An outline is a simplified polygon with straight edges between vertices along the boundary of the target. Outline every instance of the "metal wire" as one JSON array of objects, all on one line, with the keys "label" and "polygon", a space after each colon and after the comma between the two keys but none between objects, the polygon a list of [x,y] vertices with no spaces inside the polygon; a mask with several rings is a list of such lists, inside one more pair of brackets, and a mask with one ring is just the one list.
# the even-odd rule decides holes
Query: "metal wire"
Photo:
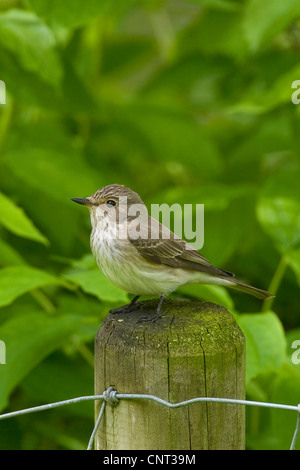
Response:
[{"label": "metal wire", "polygon": [[295,446],[296,442],[300,427],[300,403],[297,408],[298,408],[298,413],[297,417],[296,426],[292,441],[290,448],[290,450],[295,450]]},{"label": "metal wire", "polygon": [[281,409],[295,411],[297,412],[297,419],[294,433],[290,448],[290,450],[294,450],[300,429],[300,405],[290,405],[248,400],[243,400],[227,398],[205,397],[199,397],[190,399],[176,403],[171,403],[156,396],[144,394],[125,394],[119,393],[111,387],[110,387],[100,395],[84,396],[34,407],[7,413],[0,415],[0,420],[1,420],[36,412],[43,411],[66,405],[70,405],[84,401],[97,400],[103,400],[98,416],[87,447],[88,450],[92,449],[94,439],[104,414],[105,409],[107,402],[111,405],[116,404],[121,400],[134,400],[138,399],[145,400],[151,400],[161,404],[170,408],[177,408],[199,402],[211,402],[226,403],[250,406],[256,406]]},{"label": "metal wire", "polygon": [[54,408],[76,403],[83,401],[102,399],[103,399],[103,395],[90,395],[92,396],[87,396],[79,397],[62,401],[51,403],[44,405],[38,406],[17,411],[5,413],[5,414],[0,415],[0,420],[1,420],[18,416],[36,412],[43,411]]},{"label": "metal wire", "polygon": [[87,450],[91,450],[92,448],[95,436],[100,424],[102,417],[103,416],[106,404],[106,402],[107,401],[103,400],[99,414],[94,428],[88,443]]}]

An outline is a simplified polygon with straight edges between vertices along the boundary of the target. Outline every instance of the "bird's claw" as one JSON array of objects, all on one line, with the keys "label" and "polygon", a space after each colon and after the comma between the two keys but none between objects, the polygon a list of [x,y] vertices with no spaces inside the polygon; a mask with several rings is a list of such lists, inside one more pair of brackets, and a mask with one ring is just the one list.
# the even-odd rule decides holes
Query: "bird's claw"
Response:
[{"label": "bird's claw", "polygon": [[141,317],[138,321],[138,323],[143,322],[153,322],[153,323],[159,319],[161,317],[165,315],[166,315],[167,311],[166,309],[165,311],[160,313],[156,313],[154,316],[148,317]]},{"label": "bird's claw", "polygon": [[141,308],[142,302],[138,302],[140,303],[130,303],[117,308],[113,309],[110,310],[109,313],[116,314],[125,313],[129,313],[140,308]]}]

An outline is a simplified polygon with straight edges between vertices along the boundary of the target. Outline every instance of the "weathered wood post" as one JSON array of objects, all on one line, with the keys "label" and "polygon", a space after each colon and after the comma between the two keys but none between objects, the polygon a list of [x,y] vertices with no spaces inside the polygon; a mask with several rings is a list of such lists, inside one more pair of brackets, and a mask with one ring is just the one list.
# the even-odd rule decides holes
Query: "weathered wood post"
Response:
[{"label": "weathered wood post", "polygon": [[[95,394],[102,394],[111,384],[120,393],[151,394],[173,403],[197,397],[245,398],[245,342],[244,337],[234,318],[225,308],[206,302],[196,302],[187,300],[167,299],[163,307],[168,311],[166,316],[153,323],[138,323],[139,318],[145,314],[154,315],[158,301],[145,301],[142,308],[128,314],[109,314],[100,327],[95,342]],[[221,449],[244,449],[245,441],[244,405],[217,403],[195,403],[182,407],[172,409],[153,401],[133,399],[121,399],[117,405],[107,404],[95,442],[95,449],[119,450],[121,449],[172,450]],[[96,404],[96,416],[98,416],[101,403]]]}]

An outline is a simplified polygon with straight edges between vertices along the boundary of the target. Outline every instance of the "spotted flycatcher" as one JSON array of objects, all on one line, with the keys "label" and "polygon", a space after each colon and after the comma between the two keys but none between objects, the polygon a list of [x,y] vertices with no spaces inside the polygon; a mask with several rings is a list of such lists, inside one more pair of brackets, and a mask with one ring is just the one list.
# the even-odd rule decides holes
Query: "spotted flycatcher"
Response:
[{"label": "spotted flycatcher", "polygon": [[147,320],[155,320],[166,313],[161,311],[163,301],[166,295],[174,291],[180,286],[191,283],[210,284],[231,287],[255,296],[261,299],[265,299],[272,296],[272,294],[247,284],[235,278],[233,274],[215,267],[211,264],[190,244],[178,237],[166,227],[150,216],[145,205],[138,194],[130,189],[118,184],[111,184],[100,189],[91,196],[83,198],[72,198],[74,202],[87,206],[90,212],[92,226],[91,239],[91,249],[98,265],[107,278],[117,286],[127,292],[135,295],[134,299],[129,304],[114,310],[112,312],[130,311],[136,308],[135,302],[141,295],[160,296],[159,302],[155,316]]}]

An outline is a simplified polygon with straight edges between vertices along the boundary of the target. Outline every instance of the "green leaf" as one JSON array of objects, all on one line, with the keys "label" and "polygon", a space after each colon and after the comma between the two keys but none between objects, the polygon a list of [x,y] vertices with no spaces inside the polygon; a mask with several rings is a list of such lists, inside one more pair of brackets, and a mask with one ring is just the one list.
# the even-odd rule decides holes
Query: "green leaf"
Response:
[{"label": "green leaf", "polygon": [[286,70],[275,79],[273,84],[270,88],[264,95],[265,96],[260,96],[260,101],[265,111],[267,111],[273,108],[282,104],[291,102],[291,96],[293,91],[291,88],[292,83],[295,81],[295,77],[300,77],[300,68],[299,63],[290,69]]},{"label": "green leaf", "polygon": [[6,267],[0,270],[0,307],[3,306],[8,305],[14,301],[18,297],[34,289],[50,285],[67,285],[64,281],[44,271],[28,266],[12,266]]},{"label": "green leaf", "polygon": [[168,108],[159,107],[136,103],[135,104],[119,110],[120,116],[127,123],[134,126],[139,134],[143,135],[153,160],[167,162],[171,169],[175,162],[180,162],[180,165],[184,161],[191,171],[200,171],[204,178],[209,178],[219,173],[222,167],[222,163],[218,149],[212,139],[207,135],[205,127],[200,125],[193,119],[181,112],[173,111]]},{"label": "green leaf", "polygon": [[86,253],[81,259],[77,260],[69,260],[73,268],[77,269],[78,270],[89,270],[96,269],[97,265],[94,256],[91,254],[93,253]]},{"label": "green leaf", "polygon": [[244,26],[245,35],[248,41],[251,50],[255,51],[264,44],[270,41],[293,21],[299,17],[300,13],[300,4],[298,0],[288,0],[284,1],[280,0],[248,0],[245,11]]},{"label": "green leaf", "polygon": [[292,247],[299,243],[300,239],[300,202],[290,199],[283,198],[277,197],[279,198],[262,198],[258,204],[257,211],[258,218],[261,224],[270,237],[271,237],[284,249]]},{"label": "green leaf", "polygon": [[55,48],[56,44],[55,38],[50,28],[43,23],[35,14],[27,11],[14,9],[0,14],[0,25],[1,45],[7,49],[15,55],[26,70],[33,71],[47,82],[54,85],[58,85],[62,79],[62,67],[58,53]]},{"label": "green leaf", "polygon": [[169,204],[178,203],[182,205],[187,204],[204,204],[205,208],[205,212],[210,211],[227,209],[232,201],[240,199],[251,194],[255,194],[256,190],[255,186],[242,184],[234,185],[223,184],[214,182],[200,185],[196,187],[191,187],[187,193],[186,187],[177,186],[169,188],[158,195],[163,201]]},{"label": "green leaf", "polygon": [[0,205],[1,209],[0,214],[0,223],[7,229],[19,236],[31,239],[37,241],[46,245],[49,243],[45,236],[41,234],[39,230],[35,227],[31,220],[27,217],[23,210],[12,202],[7,196],[0,192]]},{"label": "green leaf", "polygon": [[198,48],[200,48],[204,53],[213,55],[217,53],[232,57],[243,57],[248,49],[246,41],[243,36],[241,11],[239,11],[239,5],[237,9],[227,7],[227,11],[221,11],[221,9],[204,11],[199,17],[199,21],[194,32],[194,38],[192,38],[196,43]]},{"label": "green leaf", "polygon": [[199,4],[204,7],[206,8],[217,9],[228,11],[235,11],[239,9],[240,7],[236,2],[229,0],[190,0],[191,2]]},{"label": "green leaf", "polygon": [[[97,107],[86,84],[76,71],[76,67],[72,64],[64,57],[62,57],[63,65],[63,78],[61,87],[54,87],[43,79],[33,71],[27,70],[15,58],[8,50],[0,48],[1,77],[9,86],[9,91],[18,103],[22,103],[22,108],[27,106],[34,108],[44,109],[48,113],[52,111],[59,112],[68,112],[72,113],[83,112],[87,112],[92,113],[97,111]],[[49,134],[53,137],[53,133],[49,130]],[[34,123],[30,121],[31,126]]]},{"label": "green leaf", "polygon": [[[70,27],[77,27],[94,20],[99,16],[106,12],[112,0],[72,0],[72,5],[68,4],[68,1],[54,0],[49,1],[47,0],[28,0],[27,2],[36,12],[41,17],[48,21],[57,23],[63,26]],[[113,1],[115,8],[119,8]]]},{"label": "green leaf", "polygon": [[[291,68],[282,72],[281,74],[276,76],[269,87],[263,92],[255,86],[251,93],[251,88],[245,97],[244,95],[241,101],[230,107],[230,112],[237,113],[251,113],[255,114],[266,113],[274,108],[286,103],[290,104],[292,93],[291,84],[295,81],[295,77],[300,76],[300,66],[297,64]],[[281,135],[281,129],[276,128],[277,132]],[[272,121],[269,122],[269,128]]]},{"label": "green leaf", "polygon": [[283,170],[276,173],[268,180],[261,193],[257,206],[257,218],[265,231],[274,241],[279,250],[285,252],[296,246],[300,241],[300,188],[299,186],[300,170]]},{"label": "green leaf", "polygon": [[0,239],[0,266],[19,265],[24,265],[25,263],[24,258],[11,246],[3,240]]},{"label": "green leaf", "polygon": [[[21,386],[28,396],[32,397],[42,403],[49,403],[68,399],[72,397],[76,397],[88,395],[92,395],[94,386],[93,373],[93,369],[87,366],[83,360],[78,360],[77,355],[67,356],[60,351],[57,351],[47,358],[30,372],[22,382]],[[94,402],[84,402],[81,404],[69,405],[65,407],[66,412],[77,415],[92,418]],[[52,380],[53,377],[59,377],[59,387],[53,387]]]},{"label": "green leaf", "polygon": [[300,284],[300,249],[296,250],[294,250],[289,252],[285,255],[285,259],[294,272],[298,281],[299,286]]},{"label": "green leaf", "polygon": [[183,286],[178,289],[178,292],[196,298],[215,303],[219,304],[230,310],[232,310],[234,306],[233,301],[230,296],[228,292],[224,287],[220,286],[206,285],[193,284],[189,285]]},{"label": "green leaf", "polygon": [[[213,264],[219,267],[226,269],[226,262],[238,248],[242,245],[254,218],[254,212],[252,208],[252,204],[249,199],[241,197],[240,199],[234,200],[223,210],[217,212],[213,211],[209,211],[205,212],[205,205],[204,208],[204,222],[205,226],[204,245],[201,253]],[[239,223],[235,223],[238,219]],[[235,274],[238,275],[237,271]]]},{"label": "green leaf", "polygon": [[128,298],[127,294],[117,287],[102,274],[102,273],[98,268],[92,270],[65,274],[65,277],[72,282],[82,288],[83,291],[87,293],[95,296],[102,301],[113,302],[128,302]]},{"label": "green leaf", "polygon": [[5,157],[5,162],[14,173],[17,176],[28,184],[33,188],[35,188],[62,203],[71,204],[70,199],[72,197],[84,196],[89,195],[99,188],[99,183],[96,172],[92,170],[76,151],[71,155],[71,149],[65,151],[54,144],[52,148],[34,147],[21,149],[23,150],[9,152]]},{"label": "green leaf", "polygon": [[[271,431],[273,439],[270,447],[274,449],[279,449],[288,450],[290,447],[295,429],[297,417],[297,413],[289,412],[285,410],[277,410],[273,409],[270,410],[271,420]],[[295,405],[299,405],[300,374],[297,370],[293,370],[289,364],[285,364],[274,384],[271,398],[272,402],[279,403],[285,403]],[[300,450],[300,436],[298,435],[295,448],[296,450]]]},{"label": "green leaf", "polygon": [[286,352],[286,339],[282,325],[275,313],[271,312],[267,312],[262,314],[245,314],[237,316],[237,321],[246,338],[247,378],[247,382],[261,374],[276,371],[280,368],[285,358]]},{"label": "green leaf", "polygon": [[5,342],[6,352],[6,365],[1,365],[0,384],[0,409],[4,408],[7,404],[8,398],[10,393],[23,378],[31,370],[47,356],[51,352],[59,348],[66,341],[68,337],[78,329],[82,323],[81,317],[74,315],[66,315],[51,317],[40,312],[23,315],[13,318],[4,323],[0,327],[0,339]]}]

